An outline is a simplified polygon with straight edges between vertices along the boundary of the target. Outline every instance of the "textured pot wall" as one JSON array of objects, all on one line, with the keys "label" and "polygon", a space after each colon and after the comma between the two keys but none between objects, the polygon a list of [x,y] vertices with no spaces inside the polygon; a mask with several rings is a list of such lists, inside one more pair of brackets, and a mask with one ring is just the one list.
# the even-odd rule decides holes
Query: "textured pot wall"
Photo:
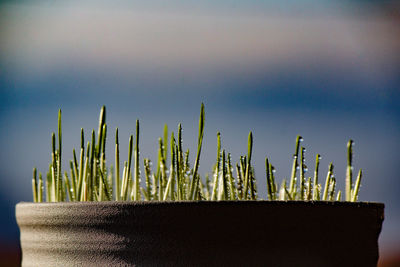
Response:
[{"label": "textured pot wall", "polygon": [[293,202],[249,201],[245,202],[197,202],[143,203],[121,202],[47,203],[19,203],[16,207],[16,217],[21,232],[22,266],[124,266],[128,265],[147,266],[376,266],[378,258],[378,237],[382,227],[384,205],[375,203]]}]

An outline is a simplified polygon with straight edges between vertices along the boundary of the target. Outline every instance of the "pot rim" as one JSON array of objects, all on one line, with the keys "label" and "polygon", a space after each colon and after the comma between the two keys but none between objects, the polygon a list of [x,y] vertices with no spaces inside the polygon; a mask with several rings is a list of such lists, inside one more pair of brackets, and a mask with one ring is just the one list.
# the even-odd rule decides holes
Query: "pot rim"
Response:
[{"label": "pot rim", "polygon": [[47,206],[51,207],[64,206],[210,206],[251,205],[278,206],[290,206],[313,207],[324,207],[322,206],[331,207],[350,207],[359,208],[364,207],[385,208],[385,204],[381,202],[359,202],[337,201],[296,201],[290,200],[282,201],[276,200],[272,201],[268,200],[230,200],[226,201],[108,201],[66,202],[28,202],[22,201],[16,204],[16,206]]}]

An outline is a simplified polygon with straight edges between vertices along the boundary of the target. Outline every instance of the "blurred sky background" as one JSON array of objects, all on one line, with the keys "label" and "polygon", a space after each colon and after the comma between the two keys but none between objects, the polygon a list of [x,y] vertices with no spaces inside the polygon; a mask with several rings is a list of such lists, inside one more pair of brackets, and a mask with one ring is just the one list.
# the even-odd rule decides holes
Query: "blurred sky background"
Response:
[{"label": "blurred sky background", "polygon": [[[400,255],[400,178],[399,174],[400,130],[400,5],[390,1],[315,1],[196,1],[192,0],[180,1],[4,1],[0,4],[0,250],[3,256],[19,244],[19,233],[14,214],[15,204],[20,201],[32,201],[31,180],[33,166],[45,173],[50,159],[50,136],[57,126],[57,109],[63,110],[63,145],[64,159],[71,159],[73,147],[79,147],[80,127],[84,127],[87,133],[97,126],[100,107],[106,104],[109,129],[109,160],[113,158],[114,128],[119,126],[121,144],[128,145],[128,136],[134,132],[135,120],[139,117],[141,124],[141,157],[156,158],[157,140],[165,123],[175,132],[179,121],[183,124],[184,147],[194,150],[200,104],[204,102],[206,110],[205,136],[200,169],[203,174],[210,169],[216,156],[216,133],[221,130],[223,147],[230,151],[235,160],[247,151],[247,134],[252,129],[254,136],[254,160],[260,195],[265,198],[264,156],[268,156],[276,168],[279,181],[289,176],[296,134],[304,136],[308,168],[312,171],[316,152],[322,155],[320,172],[325,173],[329,162],[333,161],[339,187],[344,188],[346,143],[350,138],[355,139],[355,169],[363,168],[364,173],[359,200],[384,202],[386,206],[384,226],[380,238],[381,265],[390,261],[394,254]],[[127,158],[127,147],[122,147],[121,159]]]}]

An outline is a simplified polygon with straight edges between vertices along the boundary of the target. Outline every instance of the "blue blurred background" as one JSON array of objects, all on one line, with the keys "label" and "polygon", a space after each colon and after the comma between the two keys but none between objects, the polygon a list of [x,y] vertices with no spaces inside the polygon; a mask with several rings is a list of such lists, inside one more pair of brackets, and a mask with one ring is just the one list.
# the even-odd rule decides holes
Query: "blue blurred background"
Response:
[{"label": "blue blurred background", "polygon": [[[322,154],[321,171],[325,172],[330,161],[334,163],[339,187],[344,188],[346,141],[351,138],[355,140],[355,168],[365,171],[359,200],[384,202],[386,206],[384,227],[380,237],[380,266],[400,266],[400,188],[399,163],[400,143],[400,6],[398,2],[382,1],[377,4],[373,1],[201,1],[116,1],[4,1],[0,3],[0,256],[4,266],[18,264],[19,233],[14,214],[15,204],[20,201],[31,201],[31,173],[34,166],[45,173],[50,157],[50,133],[56,130],[58,107],[63,110],[64,159],[71,159],[73,147],[79,147],[79,127],[84,127],[87,133],[96,126],[101,105],[107,105],[107,119],[110,129],[120,128],[122,144],[127,144],[137,118],[141,121],[141,156],[156,159],[157,141],[165,122],[175,132],[179,122],[183,122],[185,147],[194,149],[200,103],[205,102],[206,122],[204,145],[200,168],[203,174],[211,169],[216,153],[216,132],[221,131],[223,145],[235,159],[246,152],[247,134],[252,129],[255,141],[254,158],[260,194],[265,199],[264,157],[268,156],[277,169],[279,180],[289,176],[295,136],[302,134],[307,151],[307,166],[313,170],[315,154]],[[126,158],[127,150],[125,146],[120,153]],[[110,141],[108,151],[113,154],[114,149]],[[109,141],[115,137],[111,129]]]}]

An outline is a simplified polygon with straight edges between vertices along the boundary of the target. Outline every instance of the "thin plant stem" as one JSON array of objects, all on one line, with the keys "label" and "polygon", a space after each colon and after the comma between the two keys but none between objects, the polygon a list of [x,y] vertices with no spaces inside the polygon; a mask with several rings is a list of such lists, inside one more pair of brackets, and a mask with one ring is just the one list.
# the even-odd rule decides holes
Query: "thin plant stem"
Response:
[{"label": "thin plant stem", "polygon": [[39,176],[38,191],[38,202],[43,202],[43,181],[42,174],[43,173],[39,172]]},{"label": "thin plant stem", "polygon": [[[89,190],[90,190],[88,186],[88,170],[89,158],[87,157],[86,156],[85,160],[83,172],[83,183],[81,197],[81,201],[88,201]],[[89,149],[89,146],[88,147]]]},{"label": "thin plant stem", "polygon": [[120,185],[121,187],[120,178],[120,167],[119,148],[119,143],[118,128],[116,128],[115,139],[115,188],[116,186],[115,195],[116,201],[122,200],[121,199],[121,192]]},{"label": "thin plant stem", "polygon": [[51,200],[52,194],[52,187],[53,189],[52,182],[52,165],[50,162],[48,173],[47,171],[46,180],[46,185],[45,183],[46,191],[46,201],[48,202],[52,202],[52,198]]},{"label": "thin plant stem", "polygon": [[64,175],[64,181],[65,185],[68,195],[70,201],[74,201],[74,198],[72,192],[70,183],[67,172],[65,170]]},{"label": "thin plant stem", "polygon": [[309,177],[307,182],[307,186],[305,200],[311,200],[312,198],[312,182],[311,177]]},{"label": "thin plant stem", "polygon": [[209,174],[207,173],[205,177],[205,196],[207,200],[211,200],[211,192],[210,183]]},{"label": "thin plant stem", "polygon": [[342,192],[339,190],[337,193],[336,201],[341,201],[341,196]]},{"label": "thin plant stem", "polygon": [[122,200],[127,200],[127,196],[129,183],[131,170],[132,155],[133,145],[133,136],[131,135],[129,139],[129,144],[128,157],[127,168],[125,173],[124,182],[122,189],[123,191],[121,195]]},{"label": "thin plant stem", "polygon": [[270,166],[268,158],[266,156],[265,161],[266,173],[267,191],[269,200],[273,200],[272,191],[272,186],[270,174]]},{"label": "thin plant stem", "polygon": [[250,175],[251,161],[252,151],[253,143],[253,139],[252,132],[250,132],[248,138],[248,155],[246,168],[246,172],[244,180],[244,199],[246,200],[248,197],[248,188]]},{"label": "thin plant stem", "polygon": [[177,161],[176,148],[175,141],[174,132],[171,132],[170,146],[171,154],[171,162],[170,173],[172,178],[171,179],[170,199],[173,201],[175,200],[175,181],[176,169]]},{"label": "thin plant stem", "polygon": [[36,166],[33,170],[32,188],[33,194],[33,198],[34,202],[38,202],[38,198],[37,181],[37,171]]},{"label": "thin plant stem", "polygon": [[270,163],[269,162],[269,167],[271,183],[271,191],[273,200],[277,199],[276,198],[276,194],[277,188],[275,181],[275,174],[274,176],[275,170],[274,166]]},{"label": "thin plant stem", "polygon": [[298,157],[300,144],[303,139],[302,137],[298,135],[296,138],[296,145],[295,152],[293,156],[293,159],[292,172],[289,187],[289,192],[292,198],[295,194],[297,185],[296,176],[298,165]]},{"label": "thin plant stem", "polygon": [[243,178],[241,168],[239,164],[236,164],[237,180],[237,189],[238,193],[237,195],[239,200],[242,200],[243,192]]},{"label": "thin plant stem", "polygon": [[128,182],[127,179],[128,179],[127,175],[127,171],[128,165],[127,161],[124,161],[124,166],[122,175],[121,190],[119,193],[120,195],[120,200],[124,201],[125,199],[124,192]]},{"label": "thin plant stem", "polygon": [[329,201],[333,201],[335,192],[336,185],[336,181],[335,177],[332,177],[331,180],[330,184],[329,189],[328,195]]},{"label": "thin plant stem", "polygon": [[352,202],[356,202],[358,198],[358,195],[361,183],[362,175],[362,170],[360,169],[358,173],[358,174],[355,184],[353,194],[351,200]]},{"label": "thin plant stem", "polygon": [[217,198],[217,192],[218,188],[220,167],[221,147],[221,137],[219,132],[217,132],[217,158],[214,169],[214,175],[213,188],[211,196],[211,200],[216,200]]},{"label": "thin plant stem", "polygon": [[104,190],[103,190],[99,192],[103,192],[104,191],[106,199],[109,201],[111,200],[111,196],[109,192],[110,190],[108,188],[108,183],[105,178],[104,175],[104,173],[100,170],[99,169],[101,181],[104,187]]},{"label": "thin plant stem", "polygon": [[347,144],[347,160],[346,179],[346,192],[345,197],[346,201],[351,201],[352,195],[352,173],[353,169],[352,162],[353,153],[352,149],[353,145],[353,140],[349,140]]},{"label": "thin plant stem", "polygon": [[92,133],[91,145],[90,160],[90,177],[87,184],[88,190],[87,195],[88,201],[93,201],[94,195],[95,185],[96,181],[95,181],[97,173],[96,151],[95,140],[95,132],[93,128]]},{"label": "thin plant stem", "polygon": [[202,102],[201,106],[199,122],[199,129],[197,147],[197,152],[194,166],[193,171],[193,177],[191,186],[190,190],[191,190],[190,194],[190,198],[192,201],[197,194],[199,189],[199,180],[198,171],[200,159],[202,144],[204,133],[204,128],[205,118],[204,109],[204,105]]},{"label": "thin plant stem", "polygon": [[305,148],[303,147],[301,147],[300,160],[300,196],[300,200],[305,200],[304,194],[305,192],[305,176],[304,178],[305,170],[305,156],[304,158]]},{"label": "thin plant stem", "polygon": [[52,165],[51,169],[52,179],[52,190],[51,201],[54,202],[58,201],[58,196],[57,192],[58,188],[58,180],[57,176],[58,172],[56,171],[57,169],[56,149],[56,143],[55,134],[53,131],[52,136]]},{"label": "thin plant stem", "polygon": [[84,131],[82,127],[81,130],[81,144],[79,162],[79,173],[77,187],[77,200],[80,200],[80,197],[82,188],[83,178],[84,160],[85,149],[84,144]]},{"label": "thin plant stem", "polygon": [[159,200],[162,200],[163,198],[166,185],[166,165],[164,157],[164,145],[162,139],[163,138],[159,138],[159,177]]},{"label": "thin plant stem", "polygon": [[227,193],[228,189],[226,175],[226,167],[225,154],[225,150],[223,150],[222,153],[222,157],[221,176],[219,190],[218,200],[227,200]]},{"label": "thin plant stem", "polygon": [[62,165],[62,124],[61,113],[61,109],[59,109],[58,118],[58,147],[57,166],[57,175],[58,181],[57,183],[58,187],[57,194],[61,194],[62,190],[62,173],[61,169]]},{"label": "thin plant stem", "polygon": [[134,184],[133,189],[131,195],[131,199],[137,201],[141,200],[140,199],[140,175],[139,156],[139,120],[136,120],[136,136],[135,143],[134,156],[135,160],[134,165],[135,170],[134,175]]},{"label": "thin plant stem", "polygon": [[237,194],[235,185],[232,173],[231,156],[231,155],[232,154],[228,153],[227,160],[227,173],[229,180],[229,198],[230,200],[234,200],[237,198]]},{"label": "thin plant stem", "polygon": [[329,165],[328,171],[325,184],[322,200],[326,201],[328,198],[328,192],[331,181],[331,177],[333,173],[333,166],[332,161]]},{"label": "thin plant stem", "polygon": [[[78,170],[77,170],[75,161],[70,161],[71,180],[71,188],[73,195],[74,199],[76,199],[76,195],[77,185],[76,187],[77,180]],[[75,150],[72,151],[75,152]]]},{"label": "thin plant stem", "polygon": [[152,187],[151,178],[150,180],[151,175],[150,160],[146,158],[144,160],[145,181],[146,187],[146,194],[148,198],[148,200],[152,200]]},{"label": "thin plant stem", "polygon": [[283,200],[282,201],[286,200],[286,194],[287,190],[286,185],[286,179],[283,179],[279,192],[279,200]]},{"label": "thin plant stem", "polygon": [[313,186],[314,184],[313,190],[313,194],[312,199],[315,200],[319,200],[320,198],[319,191],[318,193],[318,188],[319,180],[318,182],[319,174],[319,162],[321,158],[319,154],[317,154],[316,157],[315,169],[314,173],[314,177]]},{"label": "thin plant stem", "polygon": [[177,153],[177,179],[178,187],[177,185],[178,196],[178,200],[183,200],[183,181],[184,177],[183,172],[183,159],[182,140],[182,126],[180,123],[178,126],[178,134]]},{"label": "thin plant stem", "polygon": [[257,187],[255,179],[255,175],[253,166],[251,166],[250,171],[250,181],[249,179],[250,185],[250,195],[252,200],[256,200],[257,198]]},{"label": "thin plant stem", "polygon": [[170,171],[168,180],[165,192],[164,191],[164,195],[163,200],[167,200],[169,198],[170,200],[174,200],[174,190],[175,184],[174,186],[175,172],[175,149],[174,151],[175,146],[173,133],[172,131],[171,140],[171,158]]}]

